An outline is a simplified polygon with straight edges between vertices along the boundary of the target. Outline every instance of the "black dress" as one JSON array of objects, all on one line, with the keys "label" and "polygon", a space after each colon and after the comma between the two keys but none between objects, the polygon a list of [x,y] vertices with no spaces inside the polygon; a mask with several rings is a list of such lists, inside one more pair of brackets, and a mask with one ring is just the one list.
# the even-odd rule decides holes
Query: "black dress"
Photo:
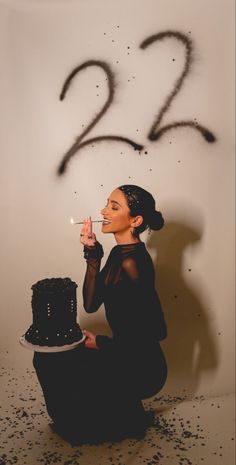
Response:
[{"label": "black dress", "polygon": [[128,437],[143,437],[148,424],[141,400],[150,397],[159,392],[165,383],[167,375],[167,367],[159,341],[166,337],[166,326],[159,299],[154,286],[155,276],[152,260],[143,242],[124,245],[117,245],[112,249],[105,265],[100,272],[101,260],[103,253],[101,244],[97,243],[95,249],[85,249],[85,257],[87,261],[87,268],[83,288],[84,308],[89,313],[96,312],[103,302],[107,320],[112,331],[113,337],[99,335],[95,338],[98,349],[88,349],[82,344],[72,351],[56,353],[35,353],[33,363],[44,394],[48,412],[54,423],[54,430],[71,443],[98,442],[106,440],[118,440]]}]

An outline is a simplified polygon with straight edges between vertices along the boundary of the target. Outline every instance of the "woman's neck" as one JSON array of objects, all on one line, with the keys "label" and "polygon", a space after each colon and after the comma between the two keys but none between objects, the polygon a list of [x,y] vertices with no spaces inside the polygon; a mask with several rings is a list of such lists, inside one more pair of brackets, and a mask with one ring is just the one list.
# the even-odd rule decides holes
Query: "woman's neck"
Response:
[{"label": "woman's neck", "polygon": [[139,236],[137,237],[132,236],[131,234],[119,235],[118,233],[114,233],[115,238],[117,245],[128,244],[136,243],[141,242]]}]

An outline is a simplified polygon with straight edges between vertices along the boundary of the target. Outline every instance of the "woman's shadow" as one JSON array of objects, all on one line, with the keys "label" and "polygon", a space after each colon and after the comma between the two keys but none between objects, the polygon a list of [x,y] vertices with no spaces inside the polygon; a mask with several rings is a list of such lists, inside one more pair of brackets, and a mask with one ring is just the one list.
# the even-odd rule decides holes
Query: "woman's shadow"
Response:
[{"label": "woman's shadow", "polygon": [[[206,300],[201,289],[205,291],[197,272],[190,266],[185,266],[183,258],[186,247],[194,247],[194,253],[200,244],[202,235],[201,227],[192,226],[176,221],[166,223],[163,229],[156,234],[152,234],[146,243],[152,255],[152,249],[158,254],[154,262],[154,266],[156,270],[156,288],[159,294],[167,324],[168,336],[161,344],[168,364],[168,377],[167,382],[162,392],[177,403],[185,398],[193,398],[199,385],[202,376],[206,371],[213,376],[219,361],[218,345],[216,339],[216,334],[212,327],[211,316]],[[190,273],[193,280],[188,282],[186,278],[186,273]]]}]

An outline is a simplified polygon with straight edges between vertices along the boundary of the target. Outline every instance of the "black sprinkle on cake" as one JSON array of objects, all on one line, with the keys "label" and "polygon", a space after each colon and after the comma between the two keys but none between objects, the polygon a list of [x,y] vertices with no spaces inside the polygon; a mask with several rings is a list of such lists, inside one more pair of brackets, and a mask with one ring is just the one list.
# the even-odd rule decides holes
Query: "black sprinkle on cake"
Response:
[{"label": "black sprinkle on cake", "polygon": [[77,307],[76,292],[77,284],[67,277],[65,278],[52,278],[44,279],[32,285],[31,289],[33,290],[31,305],[32,303],[33,323],[25,334],[25,339],[32,344],[43,346],[61,346],[74,343],[80,341],[83,336],[80,326],[76,321],[77,315]]}]

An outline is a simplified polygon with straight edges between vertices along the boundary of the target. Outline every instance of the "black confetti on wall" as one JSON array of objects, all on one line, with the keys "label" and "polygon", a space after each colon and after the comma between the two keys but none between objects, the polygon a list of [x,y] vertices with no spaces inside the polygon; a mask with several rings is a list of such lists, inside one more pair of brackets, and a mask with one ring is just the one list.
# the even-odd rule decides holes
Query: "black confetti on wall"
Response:
[{"label": "black confetti on wall", "polygon": [[[152,142],[160,140],[163,135],[169,131],[187,127],[199,132],[207,143],[212,143],[216,141],[216,137],[213,132],[198,122],[196,118],[192,120],[177,121],[167,125],[161,126],[163,118],[170,108],[175,98],[182,88],[185,80],[190,71],[193,59],[193,43],[189,36],[181,32],[177,31],[167,30],[150,36],[143,40],[139,47],[143,50],[157,42],[169,39],[174,39],[181,43],[185,48],[185,63],[182,72],[176,81],[172,90],[167,96],[152,125],[147,137]],[[66,79],[60,95],[60,100],[64,99],[71,84],[76,75],[89,67],[99,67],[105,72],[108,85],[108,97],[101,110],[94,116],[92,120],[75,141],[63,157],[57,170],[59,176],[66,172],[68,163],[75,154],[84,147],[90,144],[94,147],[93,143],[104,141],[122,142],[131,146],[140,153],[145,146],[136,142],[129,138],[117,135],[104,135],[95,137],[85,140],[84,139],[106,113],[111,105],[114,98],[115,88],[115,77],[108,62],[97,60],[89,60],[74,68]],[[130,54],[131,46],[127,45],[128,54]],[[171,61],[175,62],[174,56]],[[115,63],[120,63],[117,59]],[[135,75],[131,77],[135,80]],[[188,34],[192,34],[190,30]],[[131,82],[130,78],[127,82]]]},{"label": "black confetti on wall", "polygon": [[77,137],[75,141],[71,147],[66,153],[63,158],[58,168],[58,175],[62,175],[66,171],[67,165],[71,158],[83,147],[94,142],[107,141],[111,141],[122,142],[130,145],[136,150],[141,151],[143,148],[143,146],[139,144],[128,138],[120,136],[114,135],[107,135],[95,137],[84,141],[83,140],[86,136],[94,127],[105,114],[113,101],[115,89],[115,80],[114,75],[110,67],[106,62],[102,61],[95,60],[91,60],[85,62],[79,66],[74,69],[69,75],[66,80],[63,86],[60,96],[60,100],[64,99],[74,77],[80,72],[85,69],[89,67],[100,67],[106,74],[108,82],[108,96],[107,100],[99,113],[94,117],[90,123],[81,134]]},{"label": "black confetti on wall", "polygon": [[184,68],[180,76],[175,83],[173,88],[169,95],[167,96],[163,105],[159,111],[148,135],[149,140],[155,141],[161,138],[167,131],[184,127],[189,127],[200,132],[201,134],[207,142],[215,142],[216,139],[213,133],[205,127],[197,123],[193,120],[176,122],[162,127],[160,127],[163,118],[169,109],[174,99],[180,91],[186,78],[189,73],[191,67],[192,61],[193,44],[190,38],[184,34],[178,31],[165,31],[153,35],[147,38],[140,44],[140,48],[144,50],[148,47],[156,42],[162,41],[166,39],[174,39],[183,44],[185,48],[185,63]]}]

